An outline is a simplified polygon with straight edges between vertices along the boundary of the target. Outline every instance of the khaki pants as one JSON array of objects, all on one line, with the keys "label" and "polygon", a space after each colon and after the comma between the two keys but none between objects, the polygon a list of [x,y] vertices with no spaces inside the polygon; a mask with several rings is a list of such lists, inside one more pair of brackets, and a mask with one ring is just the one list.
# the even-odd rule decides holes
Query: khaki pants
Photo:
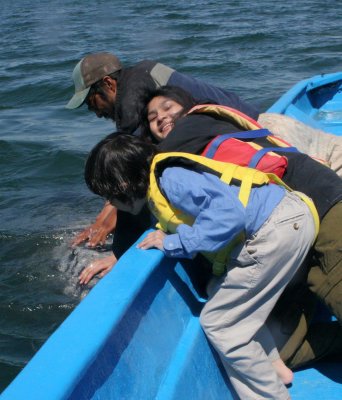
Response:
[{"label": "khaki pants", "polygon": [[[270,217],[254,236],[233,252],[231,261],[224,277],[217,279],[211,286],[209,298],[202,311],[200,318],[201,324],[209,340],[218,352],[233,386],[241,399],[273,399],[280,400],[289,398],[288,392],[273,368],[268,353],[272,350],[273,340],[271,335],[265,333],[265,322],[284,289],[304,260],[312,244],[314,233],[313,219],[306,205],[295,194],[287,193],[285,197],[275,209]],[[262,345],[258,342],[258,332],[264,330],[264,337]]]}]

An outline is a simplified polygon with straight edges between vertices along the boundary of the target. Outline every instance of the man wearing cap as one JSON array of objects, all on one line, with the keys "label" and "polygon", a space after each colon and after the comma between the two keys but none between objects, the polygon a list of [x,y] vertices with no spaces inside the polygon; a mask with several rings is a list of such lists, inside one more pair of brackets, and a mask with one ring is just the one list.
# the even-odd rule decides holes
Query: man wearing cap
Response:
[{"label": "man wearing cap", "polygon": [[235,93],[208,84],[186,75],[180,73],[169,67],[157,62],[145,60],[132,67],[124,68],[117,56],[107,53],[97,53],[88,55],[81,59],[74,69],[73,76],[75,87],[75,94],[66,106],[71,110],[87,104],[90,111],[95,112],[98,117],[109,118],[116,122],[117,129],[121,132],[130,134],[136,131],[139,125],[140,115],[144,102],[144,96],[148,90],[153,90],[160,86],[167,85],[179,86],[191,93],[196,100],[209,99],[213,101],[239,110],[257,120],[259,114],[255,108],[241,100]]}]

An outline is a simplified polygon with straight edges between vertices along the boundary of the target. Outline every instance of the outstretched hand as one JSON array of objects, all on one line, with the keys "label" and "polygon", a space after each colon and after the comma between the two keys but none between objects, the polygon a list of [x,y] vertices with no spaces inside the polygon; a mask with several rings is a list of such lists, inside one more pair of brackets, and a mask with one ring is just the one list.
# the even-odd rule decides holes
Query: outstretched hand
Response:
[{"label": "outstretched hand", "polygon": [[115,229],[117,220],[117,211],[114,207],[106,205],[93,224],[88,227],[78,234],[71,243],[71,246],[74,247],[88,240],[87,246],[94,249],[97,245],[101,245],[105,244],[107,236]]},{"label": "outstretched hand", "polygon": [[163,245],[163,241],[166,235],[163,231],[159,230],[158,230],[151,232],[136,246],[141,249],[157,248],[163,251],[164,249]]},{"label": "outstretched hand", "polygon": [[77,246],[82,243],[88,241],[87,246],[91,248],[95,248],[98,245],[103,245],[105,242],[108,235],[111,231],[111,229],[108,233],[108,229],[107,229],[103,226],[97,226],[96,222],[85,229],[75,237],[71,243],[72,248],[73,247]]},{"label": "outstretched hand", "polygon": [[79,277],[79,282],[81,285],[85,285],[89,283],[92,278],[96,275],[97,275],[101,278],[104,276],[113,268],[117,261],[117,260],[113,253],[112,255],[104,258],[99,259],[95,261],[94,261],[84,269],[81,273]]}]

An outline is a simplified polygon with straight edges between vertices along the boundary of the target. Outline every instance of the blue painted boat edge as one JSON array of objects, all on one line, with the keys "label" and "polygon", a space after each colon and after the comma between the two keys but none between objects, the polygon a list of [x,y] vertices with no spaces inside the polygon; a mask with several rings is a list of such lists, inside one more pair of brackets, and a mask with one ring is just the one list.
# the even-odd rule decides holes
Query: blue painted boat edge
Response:
[{"label": "blue painted boat edge", "polygon": [[325,74],[321,74],[301,81],[296,84],[291,88],[274,103],[267,111],[269,113],[273,113],[286,114],[287,109],[295,100],[298,97],[304,92],[315,88],[319,86],[326,85],[335,81],[342,79],[342,72],[335,72],[337,73]]},{"label": "blue painted boat edge", "polygon": [[327,362],[317,363],[310,368],[305,368],[295,372],[293,384],[289,390],[292,400],[312,399],[327,400],[338,400],[342,399],[342,372],[341,363]]},{"label": "blue painted boat edge", "polygon": [[[58,400],[67,398],[85,373],[107,341],[113,329],[119,322],[153,271],[159,266],[163,259],[163,254],[158,250],[141,251],[132,246],[119,261],[113,270],[100,281],[49,338],[27,365],[15,379],[1,394],[1,400],[8,400],[19,399],[34,400],[41,399]],[[111,309],[110,313],[105,311]],[[136,267],[138,262],[140,267]]]}]

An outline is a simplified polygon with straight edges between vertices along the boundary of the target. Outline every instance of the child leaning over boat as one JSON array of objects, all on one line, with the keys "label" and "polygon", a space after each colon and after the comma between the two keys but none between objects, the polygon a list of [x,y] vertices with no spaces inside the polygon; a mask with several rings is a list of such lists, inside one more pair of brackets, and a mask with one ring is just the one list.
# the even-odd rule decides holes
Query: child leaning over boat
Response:
[{"label": "child leaning over boat", "polygon": [[[156,155],[153,145],[131,136],[121,135],[103,140],[91,151],[86,164],[85,177],[88,187],[95,193],[104,197],[119,209],[136,214],[147,203],[163,229],[152,232],[138,245],[142,249],[157,247],[170,257],[192,258],[197,252],[203,252],[213,263],[214,276],[210,286],[209,298],[201,313],[200,320],[206,335],[218,353],[233,385],[241,399],[267,398],[272,399],[289,399],[289,394],[285,385],[289,372],[281,361],[265,324],[267,318],[282,292],[302,263],[315,238],[314,207],[311,211],[306,203],[296,194],[288,192],[282,187],[270,183],[267,175],[262,172],[183,153],[167,153]],[[244,178],[255,183],[249,190]]]}]

